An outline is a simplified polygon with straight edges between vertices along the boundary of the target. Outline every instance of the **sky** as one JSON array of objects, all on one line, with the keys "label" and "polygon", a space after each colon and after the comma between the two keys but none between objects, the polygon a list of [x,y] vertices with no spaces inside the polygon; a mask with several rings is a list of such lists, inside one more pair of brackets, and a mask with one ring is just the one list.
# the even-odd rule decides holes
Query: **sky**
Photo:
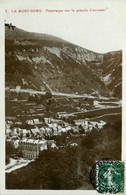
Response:
[{"label": "sky", "polygon": [[[12,23],[19,28],[27,31],[34,32],[49,34],[54,35],[72,43],[76,44],[90,50],[100,53],[104,53],[109,51],[113,51],[122,49],[123,41],[122,43],[122,38],[124,31],[124,20],[122,6],[120,7],[119,1],[113,0],[110,3],[108,0],[104,1],[97,0],[93,1],[87,0],[89,1],[74,1],[76,0],[70,1],[56,1],[58,0],[52,1],[35,1],[30,4],[22,3],[15,3],[18,1],[13,0],[10,4],[8,3],[4,5],[4,9],[7,9],[8,13],[4,13],[5,17],[7,23]],[[18,10],[22,10],[41,9],[43,12],[35,13],[19,13]],[[55,12],[52,13],[45,10],[64,10],[60,13]],[[95,11],[90,11],[90,9],[103,9],[106,10],[101,12]],[[82,10],[86,9],[89,11],[83,12],[77,12],[76,10]],[[17,13],[12,13],[15,9]],[[65,12],[66,9],[70,11],[69,12]],[[114,1],[118,2],[115,5]],[[74,13],[70,10],[75,10]]]}]

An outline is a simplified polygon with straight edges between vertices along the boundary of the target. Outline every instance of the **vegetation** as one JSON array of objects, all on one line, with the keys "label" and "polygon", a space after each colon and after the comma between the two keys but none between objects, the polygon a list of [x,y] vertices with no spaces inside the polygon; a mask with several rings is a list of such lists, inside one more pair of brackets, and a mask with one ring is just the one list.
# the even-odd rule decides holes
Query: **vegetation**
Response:
[{"label": "vegetation", "polygon": [[6,157],[5,161],[6,159],[6,164],[10,163],[9,162],[9,160],[14,151],[14,147],[13,146],[10,142],[6,142]]},{"label": "vegetation", "polygon": [[121,129],[120,122],[106,125],[104,129],[98,131],[94,129],[93,131],[89,133],[84,137],[80,137],[76,138],[76,137],[71,138],[72,143],[74,141],[79,145],[74,147],[70,145],[63,147],[59,147],[59,149],[43,151],[35,162],[30,163],[28,166],[17,170],[9,174],[6,174],[6,188],[9,189],[92,189],[90,181],[90,171],[92,167],[96,160],[106,159],[115,160],[120,160],[121,141],[120,136],[121,138]]},{"label": "vegetation", "polygon": [[[42,113],[46,117],[55,117],[57,112],[64,112],[71,113],[85,109],[88,111],[84,113],[79,113],[73,117],[64,120],[69,123],[73,124],[75,118],[76,119],[92,118],[97,117],[101,120],[109,122],[102,130],[95,129],[87,134],[80,126],[78,135],[71,131],[69,135],[64,133],[60,136],[52,137],[56,141],[56,145],[60,148],[41,152],[41,153],[38,159],[27,166],[6,174],[6,188],[9,189],[92,189],[90,181],[90,171],[96,160],[106,159],[119,160],[121,152],[121,117],[120,115],[121,111],[120,107],[105,109],[99,109],[91,111],[94,107],[93,103],[93,99],[88,98],[88,94],[95,94],[98,101],[103,101],[98,99],[99,95],[109,97],[110,95],[120,98],[121,96],[121,85],[117,86],[121,81],[122,70],[121,61],[122,52],[113,52],[101,55],[71,44],[53,36],[41,35],[26,32],[16,28],[12,33],[6,29],[5,38],[5,75],[6,87],[14,89],[18,86],[22,89],[47,90],[44,81],[48,83],[52,91],[75,94],[87,94],[87,98],[77,99],[73,102],[74,98],[70,98],[52,97],[51,93],[46,93],[45,97],[37,95],[29,97],[29,94],[23,93],[12,93],[10,90],[6,91],[6,116],[10,116],[21,120],[23,124],[22,127],[30,129],[30,127],[24,123],[26,120],[35,118],[32,113],[38,118],[38,114]],[[6,163],[8,163],[11,156],[17,152],[20,157],[19,151],[14,149],[12,145],[8,142],[6,145]],[[110,74],[108,73],[112,73],[110,77],[111,84],[107,85],[101,80]],[[56,47],[60,54],[59,56],[49,50],[48,47],[52,48]],[[119,113],[116,115],[107,116],[107,113]],[[70,143],[76,143],[74,147]],[[95,53],[96,58],[92,58]],[[86,60],[89,56],[90,60]],[[103,62],[101,60],[103,56]]]},{"label": "vegetation", "polygon": [[6,158],[5,160],[7,165],[10,161],[10,158],[16,158],[14,157],[18,158],[16,157],[22,157],[22,153],[19,148],[14,148],[13,144],[10,142],[6,141],[6,156],[5,154]]}]

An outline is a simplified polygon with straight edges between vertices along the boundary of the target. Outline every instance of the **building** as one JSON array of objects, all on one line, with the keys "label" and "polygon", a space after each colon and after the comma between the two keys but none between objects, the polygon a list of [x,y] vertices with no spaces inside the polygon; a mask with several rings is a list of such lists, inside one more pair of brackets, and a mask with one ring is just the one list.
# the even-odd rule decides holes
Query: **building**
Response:
[{"label": "building", "polygon": [[40,124],[39,119],[33,119],[34,124],[39,124],[39,122]]},{"label": "building", "polygon": [[9,138],[11,137],[11,130],[10,129],[6,129],[6,137]]},{"label": "building", "polygon": [[13,141],[13,145],[15,149],[19,147],[19,140],[18,139]]},{"label": "building", "polygon": [[47,127],[45,129],[45,135],[47,136],[52,134],[52,129]]},{"label": "building", "polygon": [[40,133],[43,134],[45,134],[45,128],[43,127],[40,128]]},{"label": "building", "polygon": [[23,158],[30,159],[36,159],[38,157],[41,150],[47,149],[47,141],[45,140],[40,140],[28,139],[24,139],[20,141],[19,146],[23,156]]},{"label": "building", "polygon": [[52,119],[50,118],[44,118],[44,122],[47,124],[51,123]]},{"label": "building", "polygon": [[37,133],[36,129],[32,129],[30,130],[31,132],[31,137],[36,137],[38,133]]},{"label": "building", "polygon": [[53,128],[52,133],[55,137],[56,136],[58,135],[58,129],[57,128]]},{"label": "building", "polygon": [[24,137],[26,137],[28,132],[29,131],[25,129],[21,129],[21,135]]},{"label": "building", "polygon": [[20,121],[15,122],[16,125],[22,125],[22,122]]},{"label": "building", "polygon": [[102,129],[105,124],[108,124],[104,121],[101,121],[97,124],[99,129]]},{"label": "building", "polygon": [[16,90],[20,90],[21,88],[21,86],[16,86]]},{"label": "building", "polygon": [[33,120],[28,120],[27,119],[26,124],[31,125],[33,125],[34,124]]},{"label": "building", "polygon": [[89,122],[84,119],[80,119],[78,120],[74,120],[74,122],[77,126],[82,125],[89,125],[87,123]]},{"label": "building", "polygon": [[55,140],[49,140],[41,139],[43,140],[27,139],[26,138],[20,141],[19,142],[19,146],[20,150],[22,153],[23,158],[30,159],[36,159],[39,155],[42,150],[47,150],[49,148],[55,148],[56,146],[55,142],[53,141]]},{"label": "building", "polygon": [[18,132],[17,129],[19,128],[14,127],[11,132],[11,137],[16,138],[18,136]]},{"label": "building", "polygon": [[57,147],[54,140],[47,140],[47,144],[48,148],[57,148]]}]

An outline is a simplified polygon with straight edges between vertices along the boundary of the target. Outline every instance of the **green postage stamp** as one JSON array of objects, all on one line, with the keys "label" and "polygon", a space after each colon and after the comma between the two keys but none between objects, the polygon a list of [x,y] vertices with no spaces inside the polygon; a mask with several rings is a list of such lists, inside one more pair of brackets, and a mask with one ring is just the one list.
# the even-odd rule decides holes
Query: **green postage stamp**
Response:
[{"label": "green postage stamp", "polygon": [[[92,167],[91,176],[91,181],[95,189],[100,193],[113,193],[111,194],[120,193],[124,193],[124,162],[120,161],[97,161],[97,162],[93,168]],[[97,177],[93,177],[93,172],[95,172],[95,176]],[[94,179],[95,181],[95,182],[93,181]]]}]

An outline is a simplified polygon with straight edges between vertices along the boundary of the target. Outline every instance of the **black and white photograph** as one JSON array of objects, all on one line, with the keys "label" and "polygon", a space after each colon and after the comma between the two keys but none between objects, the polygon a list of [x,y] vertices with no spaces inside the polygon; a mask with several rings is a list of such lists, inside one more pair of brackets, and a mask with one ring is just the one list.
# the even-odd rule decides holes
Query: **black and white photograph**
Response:
[{"label": "black and white photograph", "polygon": [[111,161],[122,161],[122,155],[122,72],[123,42],[122,35],[124,20],[121,14],[121,8],[119,8],[119,1],[108,3],[108,1],[101,3],[98,1],[87,4],[87,1],[73,1],[73,4],[63,2],[59,4],[57,0],[41,3],[24,4],[7,4],[4,15],[5,71],[5,144],[5,190],[79,190],[83,191],[88,190],[95,190],[92,184],[91,177],[91,170],[96,161],[106,160]]}]

